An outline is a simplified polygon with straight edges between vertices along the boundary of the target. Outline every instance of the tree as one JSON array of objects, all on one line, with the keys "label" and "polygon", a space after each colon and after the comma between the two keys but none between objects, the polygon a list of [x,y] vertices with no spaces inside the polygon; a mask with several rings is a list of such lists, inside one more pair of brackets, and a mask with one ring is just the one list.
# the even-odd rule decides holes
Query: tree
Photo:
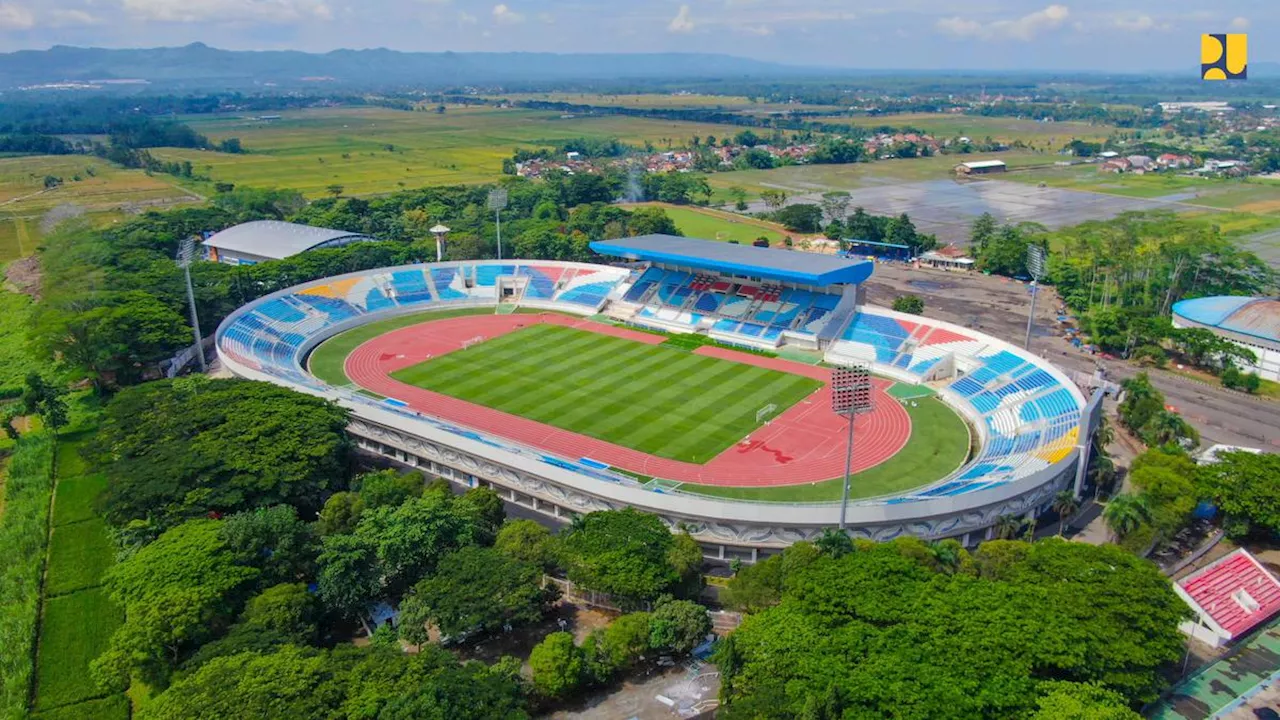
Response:
[{"label": "tree", "polygon": [[332,184],[327,186],[326,187],[326,192],[335,198],[341,197],[345,189],[343,185],[339,184]]},{"label": "tree", "polygon": [[973,571],[951,572],[936,566],[927,546],[915,540],[859,544],[858,550],[838,558],[820,557],[788,579],[780,603],[750,616],[718,646],[715,659],[722,674],[721,714],[729,718],[832,717],[820,713],[836,707],[836,717],[1029,717],[1047,691],[1045,678],[1102,685],[1133,705],[1153,700],[1167,684],[1161,673],[1165,664],[1179,659],[1184,648],[1177,626],[1189,613],[1154,565],[1114,546],[1093,546],[1050,538],[1033,543],[1002,541],[987,542],[978,550]]},{"label": "tree", "polygon": [[1097,683],[1054,682],[1049,684],[1050,691],[1037,700],[1037,710],[1029,720],[1141,720],[1142,716],[1129,708],[1124,696]]},{"label": "tree", "polygon": [[990,212],[985,212],[975,220],[972,226],[971,233],[971,244],[980,255],[996,235],[998,224],[994,216]]},{"label": "tree", "polygon": [[1218,455],[1218,462],[1198,467],[1194,472],[1194,481],[1199,497],[1212,502],[1226,517],[1225,525],[1235,537],[1253,534],[1262,537],[1280,535],[1280,481],[1280,454],[1253,454],[1245,452],[1231,452]]},{"label": "tree", "polygon": [[607,682],[614,674],[631,666],[650,649],[652,615],[646,612],[627,613],[617,618],[604,629],[593,631],[584,643],[583,648],[589,670],[593,680],[598,683]]},{"label": "tree", "polygon": [[814,544],[818,551],[829,557],[840,557],[853,551],[853,542],[846,531],[834,528],[825,528],[822,534]]},{"label": "tree", "polygon": [[871,216],[861,207],[857,207],[852,215],[846,220],[845,225],[847,236],[853,239],[858,240],[877,242],[883,239],[884,235],[878,218]]},{"label": "tree", "polygon": [[358,488],[359,496],[364,508],[375,508],[388,506],[397,507],[409,499],[420,496],[423,492],[424,482],[422,475],[416,472],[402,473],[393,469],[388,469],[359,475],[353,482],[353,486]]},{"label": "tree", "polygon": [[456,500],[455,505],[458,511],[469,518],[476,529],[472,542],[484,545],[492,545],[506,518],[504,502],[497,492],[488,487],[477,487],[468,490]]},{"label": "tree", "polygon": [[774,189],[766,189],[760,192],[762,202],[763,201],[770,212],[776,212],[785,205],[789,195],[785,191]]},{"label": "tree", "polygon": [[311,526],[301,521],[292,506],[278,505],[230,515],[221,526],[220,535],[227,548],[237,556],[238,562],[245,565],[256,565],[262,569],[260,582],[265,585],[295,582],[313,575],[318,543]]},{"label": "tree", "polygon": [[728,606],[741,612],[757,612],[777,604],[782,598],[787,578],[791,575],[800,571],[820,555],[819,549],[813,543],[799,542],[787,547],[783,552],[738,570],[721,594],[721,599]]},{"label": "tree", "polygon": [[748,207],[746,200],[747,196],[746,190],[740,186],[735,185],[728,188],[727,193],[734,201],[735,209],[739,211],[745,211]]},{"label": "tree", "polygon": [[821,205],[824,217],[828,222],[841,221],[846,217],[851,199],[850,193],[845,191],[835,191],[822,194]]},{"label": "tree", "polygon": [[562,698],[570,694],[580,686],[584,678],[585,670],[585,660],[583,650],[575,645],[573,635],[567,632],[556,632],[547,635],[532,651],[528,660],[532,670],[533,686],[538,693],[549,698]]},{"label": "tree", "polygon": [[712,623],[704,607],[692,601],[670,599],[658,603],[651,615],[650,624],[650,647],[657,650],[686,654],[702,643],[706,635],[711,631]]},{"label": "tree", "polygon": [[1059,516],[1059,521],[1058,536],[1061,537],[1067,520],[1079,510],[1080,504],[1072,489],[1066,488],[1055,494],[1054,499],[1051,505],[1051,509]]},{"label": "tree", "polygon": [[509,557],[492,548],[467,547],[446,555],[441,559],[435,573],[417,584],[406,602],[420,603],[427,608],[426,617],[438,627],[442,635],[456,637],[465,633],[494,631],[508,626],[535,622],[541,618],[548,604],[556,598],[555,585],[541,588],[541,572],[531,564]]},{"label": "tree", "polygon": [[346,618],[361,618],[366,606],[376,598],[380,588],[381,571],[379,567],[376,548],[365,539],[356,535],[338,534],[324,537],[321,551],[317,559],[318,572],[317,581],[319,597],[326,608]]},{"label": "tree", "polygon": [[819,205],[799,203],[790,205],[775,211],[775,219],[789,231],[804,233],[815,233],[820,231],[823,212]]},{"label": "tree", "polygon": [[335,534],[345,534],[353,532],[365,507],[363,500],[358,493],[344,491],[335,493],[327,499],[319,515],[316,528],[319,535],[324,536]]},{"label": "tree", "polygon": [[924,303],[923,299],[913,293],[896,297],[891,305],[894,311],[918,315],[922,315],[924,310]]},{"label": "tree", "polygon": [[130,675],[137,675],[153,685],[165,686],[170,670],[235,614],[247,588],[261,575],[257,568],[241,565],[221,537],[221,523],[213,520],[192,520],[167,531],[132,556],[109,568],[102,579],[108,596],[125,611],[125,622],[113,633],[108,650],[92,663],[93,676],[105,688],[123,688]]},{"label": "tree", "polygon": [[654,599],[680,579],[670,560],[670,551],[674,544],[674,537],[657,516],[629,508],[621,510],[595,512],[580,516],[561,535],[561,557],[571,581],[587,589],[609,594],[623,602],[638,602]]},{"label": "tree", "polygon": [[96,466],[102,468],[110,481],[103,501],[107,521],[119,527],[134,519],[153,519],[163,528],[187,518],[214,512],[227,513],[266,505],[289,504],[306,514],[316,513],[325,494],[344,485],[349,444],[346,434],[347,412],[331,403],[267,383],[238,380],[212,380],[202,377],[155,382],[118,393],[105,409],[101,428],[87,450]]},{"label": "tree", "polygon": [[1151,521],[1151,513],[1148,501],[1141,495],[1122,493],[1112,498],[1106,505],[1103,512],[1103,516],[1108,526],[1115,535],[1121,539],[1135,531],[1144,524]]},{"label": "tree", "polygon": [[1015,515],[1006,514],[998,517],[993,527],[994,531],[994,535],[997,539],[1006,540],[1012,539],[1018,536],[1023,530],[1026,524],[1023,518]]},{"label": "tree", "polygon": [[495,549],[511,557],[523,561],[541,569],[548,569],[555,563],[555,543],[550,531],[543,525],[531,519],[514,519],[506,521],[497,534],[494,545]]},{"label": "tree", "polygon": [[62,389],[50,383],[39,372],[32,372],[27,375],[23,392],[20,399],[20,404],[23,414],[38,415],[45,427],[51,430],[56,438],[59,430],[68,423],[68,408],[63,397],[64,393]]}]

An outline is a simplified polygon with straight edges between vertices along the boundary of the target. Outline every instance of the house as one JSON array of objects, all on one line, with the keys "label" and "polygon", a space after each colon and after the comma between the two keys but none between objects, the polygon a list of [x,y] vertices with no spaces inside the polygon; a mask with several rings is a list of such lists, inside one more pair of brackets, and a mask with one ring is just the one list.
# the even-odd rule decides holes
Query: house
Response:
[{"label": "house", "polygon": [[566,153],[566,160],[571,161],[576,161],[581,159],[581,153],[577,151],[570,151]]},{"label": "house", "polygon": [[1119,157],[1119,153],[1115,151],[1105,151],[1098,154],[1097,157],[1105,161],[1106,160],[1117,158]]},{"label": "house", "polygon": [[1189,605],[1195,614],[1195,620],[1182,622],[1178,628],[1186,634],[1217,648],[1246,635],[1280,611],[1280,582],[1245,549],[1238,550],[1179,580],[1173,586],[1174,592]]},{"label": "house", "polygon": [[1131,163],[1127,158],[1114,157],[1103,162],[1099,167],[1099,172],[1119,173],[1128,172],[1131,168]]},{"label": "house", "polygon": [[1191,167],[1194,161],[1190,156],[1171,153],[1164,153],[1156,158],[1156,165],[1162,169],[1173,169]]},{"label": "house", "polygon": [[1151,170],[1155,168],[1155,163],[1153,159],[1148,156],[1142,155],[1131,155],[1126,158],[1130,165],[1130,170]]}]

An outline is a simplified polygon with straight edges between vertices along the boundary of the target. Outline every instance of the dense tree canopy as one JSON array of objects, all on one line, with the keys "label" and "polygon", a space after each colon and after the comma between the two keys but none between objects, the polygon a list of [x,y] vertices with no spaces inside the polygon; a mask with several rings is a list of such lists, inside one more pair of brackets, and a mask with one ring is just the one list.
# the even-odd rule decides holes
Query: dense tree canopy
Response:
[{"label": "dense tree canopy", "polygon": [[1280,534],[1280,454],[1252,454],[1245,451],[1219,454],[1219,462],[1199,467],[1196,471],[1195,483],[1201,497],[1214,503],[1227,517],[1226,527],[1231,534],[1238,537],[1253,533],[1273,537]]},{"label": "dense tree canopy", "polygon": [[625,601],[640,601],[653,599],[680,580],[680,574],[673,565],[670,554],[675,545],[675,538],[656,516],[629,508],[623,510],[595,512],[576,518],[574,524],[561,533],[561,559],[567,569],[570,580],[588,589],[609,594]]},{"label": "dense tree canopy", "polygon": [[719,650],[724,715],[729,718],[796,717],[826,706],[829,717],[852,716],[911,718],[1019,717],[1035,713],[1046,680],[1099,683],[1131,703],[1152,700],[1164,684],[1158,668],[1180,657],[1182,641],[1175,626],[1188,612],[1155,567],[1114,547],[1097,547],[1050,539],[1033,544],[997,540],[983,545],[972,561],[943,566],[929,547],[914,539],[880,545],[864,544],[838,558],[820,557],[786,577],[783,596],[778,605],[749,616]]},{"label": "dense tree canopy", "polygon": [[110,481],[104,500],[105,517],[118,526],[133,520],[148,520],[161,529],[185,518],[212,512],[230,512],[283,502],[311,514],[319,509],[326,494],[344,485],[349,445],[345,435],[346,413],[333,404],[271,384],[238,380],[194,378],[151,383],[122,391],[106,406],[102,426],[90,449],[96,464],[104,470]]},{"label": "dense tree canopy", "polygon": [[463,633],[500,630],[504,625],[516,625],[533,622],[541,618],[549,602],[556,598],[555,585],[541,588],[541,571],[533,565],[510,557],[492,548],[467,547],[444,556],[431,576],[419,582],[402,603],[402,610],[408,605],[422,605],[424,609],[418,616],[424,616],[445,635],[455,637]]}]

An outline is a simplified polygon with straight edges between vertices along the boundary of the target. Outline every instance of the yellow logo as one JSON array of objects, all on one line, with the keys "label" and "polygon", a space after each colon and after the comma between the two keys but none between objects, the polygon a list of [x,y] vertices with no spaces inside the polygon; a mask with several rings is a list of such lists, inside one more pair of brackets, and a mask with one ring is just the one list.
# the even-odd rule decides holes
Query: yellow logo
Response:
[{"label": "yellow logo", "polygon": [[1201,38],[1201,74],[1203,80],[1243,80],[1247,78],[1247,34],[1203,34]]}]

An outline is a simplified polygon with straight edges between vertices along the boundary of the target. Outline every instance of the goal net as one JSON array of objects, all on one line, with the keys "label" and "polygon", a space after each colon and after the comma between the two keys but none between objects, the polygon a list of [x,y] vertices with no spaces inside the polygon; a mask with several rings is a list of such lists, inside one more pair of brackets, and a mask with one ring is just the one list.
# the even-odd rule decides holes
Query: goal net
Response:
[{"label": "goal net", "polygon": [[480,343],[486,339],[482,336],[475,336],[462,342],[461,346],[464,350],[470,347]]},{"label": "goal net", "polygon": [[757,410],[756,418],[756,422],[759,423],[772,416],[772,415],[777,409],[776,404],[769,404]]}]

